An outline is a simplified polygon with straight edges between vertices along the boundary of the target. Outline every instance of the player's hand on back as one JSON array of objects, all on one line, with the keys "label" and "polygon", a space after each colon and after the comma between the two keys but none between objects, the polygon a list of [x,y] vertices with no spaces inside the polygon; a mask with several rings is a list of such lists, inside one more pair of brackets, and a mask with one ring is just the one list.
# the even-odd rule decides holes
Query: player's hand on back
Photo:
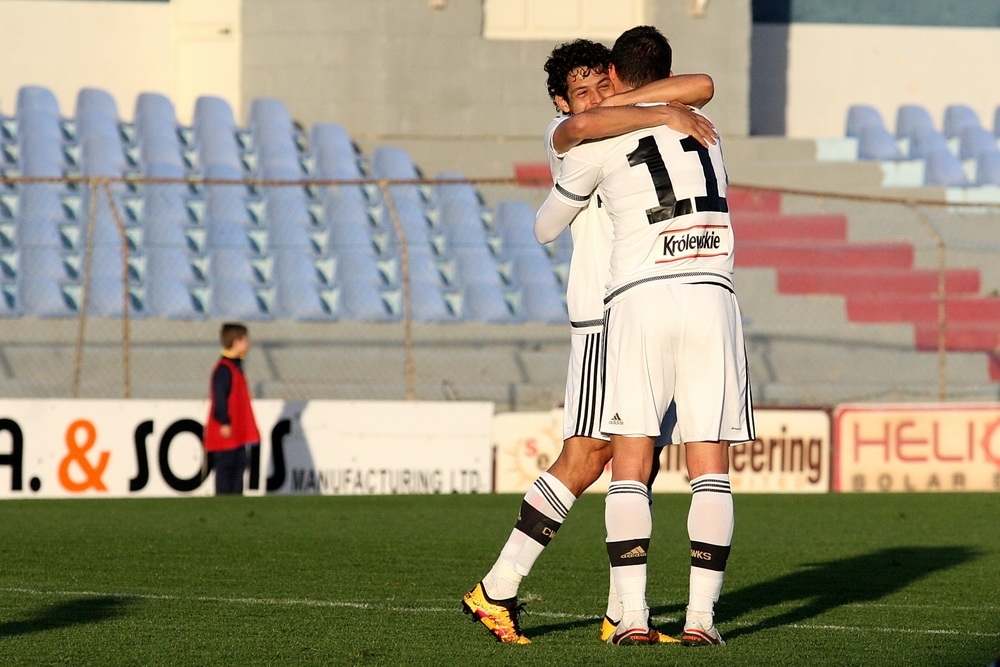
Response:
[{"label": "player's hand on back", "polygon": [[718,134],[715,128],[707,118],[694,112],[690,107],[677,103],[657,107],[663,117],[663,124],[674,130],[690,136],[706,147],[713,145],[718,142]]}]

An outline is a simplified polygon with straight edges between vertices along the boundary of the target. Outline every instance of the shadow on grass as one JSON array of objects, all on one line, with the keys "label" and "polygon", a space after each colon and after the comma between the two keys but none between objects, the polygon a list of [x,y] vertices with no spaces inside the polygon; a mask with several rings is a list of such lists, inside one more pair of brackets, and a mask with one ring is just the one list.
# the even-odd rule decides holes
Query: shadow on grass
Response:
[{"label": "shadow on grass", "polygon": [[903,589],[922,578],[954,567],[978,557],[979,552],[964,546],[945,547],[895,547],[842,559],[803,565],[801,570],[758,584],[728,592],[724,591],[716,610],[716,618],[723,624],[749,612],[765,612],[770,607],[784,607],[798,602],[798,606],[747,626],[729,629],[725,636],[729,639],[774,627],[797,623],[816,617],[832,609],[846,605],[876,601]]},{"label": "shadow on grass", "polygon": [[[716,609],[716,618],[727,640],[766,629],[805,621],[838,607],[852,604],[875,601],[903,589],[917,580],[937,572],[949,569],[978,557],[979,552],[964,546],[950,547],[894,547],[856,556],[824,562],[804,564],[801,570],[758,584],[730,591],[724,590]],[[581,620],[532,627],[527,634],[532,637],[583,627],[596,627],[596,620]],[[771,607],[783,608],[790,605],[798,606],[747,626],[726,629],[726,625],[746,613],[764,614]],[[651,606],[650,613],[654,616],[673,615],[683,617],[686,604]],[[664,631],[671,633],[681,628],[663,627]]]},{"label": "shadow on grass", "polygon": [[109,596],[98,596],[67,601],[46,605],[37,609],[31,617],[20,620],[13,620],[0,623],[0,638],[49,631],[68,627],[102,622],[122,616],[130,601],[119,597]]}]

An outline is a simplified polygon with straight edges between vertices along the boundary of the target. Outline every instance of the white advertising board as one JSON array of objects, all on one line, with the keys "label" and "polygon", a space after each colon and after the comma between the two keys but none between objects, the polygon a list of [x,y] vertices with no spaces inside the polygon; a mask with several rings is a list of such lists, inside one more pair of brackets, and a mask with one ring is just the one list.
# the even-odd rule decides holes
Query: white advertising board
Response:
[{"label": "white advertising board", "polygon": [[902,404],[898,405],[843,405],[835,411],[834,444],[834,489],[844,492],[929,491],[1000,491],[1000,404]]},{"label": "white advertising board", "polygon": [[[252,447],[244,494],[285,493],[345,495],[349,494],[489,492],[492,486],[491,403],[462,402],[360,402],[259,400],[252,403],[263,441],[258,449]],[[128,497],[213,495],[215,483],[203,457],[201,434],[208,407],[207,401],[89,400],[16,400],[0,400],[0,498]]]},{"label": "white advertising board", "polygon": [[[731,448],[730,475],[734,492],[784,492],[806,493],[827,492],[830,488],[831,422],[829,413],[824,410],[806,409],[758,409],[754,411],[758,440]],[[534,480],[552,464],[562,448],[562,410],[540,413],[508,413],[495,416],[493,434],[496,451],[496,492],[501,493],[523,493]],[[654,492],[689,492],[689,488],[682,447],[668,446],[661,451],[661,468],[653,487]],[[606,492],[610,477],[610,466],[588,491]]]}]

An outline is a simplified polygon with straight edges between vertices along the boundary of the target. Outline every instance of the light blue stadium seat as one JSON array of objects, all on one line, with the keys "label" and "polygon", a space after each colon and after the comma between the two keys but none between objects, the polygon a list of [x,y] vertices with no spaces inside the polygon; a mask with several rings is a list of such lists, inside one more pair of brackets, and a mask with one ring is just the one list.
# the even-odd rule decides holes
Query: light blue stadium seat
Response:
[{"label": "light blue stadium seat", "polygon": [[268,308],[250,282],[232,279],[228,279],[212,283],[211,288],[211,313],[214,317],[252,320],[267,319],[269,315]]},{"label": "light blue stadium seat", "polygon": [[925,184],[953,187],[960,187],[969,185],[968,180],[957,157],[946,148],[936,150],[925,156]]},{"label": "light blue stadium seat", "polygon": [[458,314],[452,310],[444,296],[440,287],[423,282],[414,282],[410,284],[411,316],[413,320],[425,322],[450,322],[459,320]]},{"label": "light blue stadium seat", "polygon": [[163,95],[155,93],[141,93],[137,98],[134,117],[136,130],[136,138],[140,151],[140,159],[143,176],[158,178],[183,178],[186,169],[182,156],[182,150],[177,132],[177,123],[174,107],[171,101]]},{"label": "light blue stadium seat", "polygon": [[225,281],[232,280],[244,282],[251,284],[259,283],[259,277],[255,272],[250,259],[245,250],[238,248],[227,248],[223,247],[213,249],[210,254],[210,268],[211,282],[213,286]]},{"label": "light blue stadium seat", "polygon": [[275,252],[275,271],[277,287],[277,304],[276,315],[298,319],[333,319],[338,315],[339,293],[332,285],[327,285],[325,277],[320,274],[307,254],[288,250]]},{"label": "light blue stadium seat", "polygon": [[189,287],[203,285],[208,277],[202,274],[184,249],[171,246],[155,246],[147,248],[146,254],[147,260],[147,282],[154,283],[160,280],[176,281]]},{"label": "light blue stadium seat", "polygon": [[374,248],[370,234],[370,226],[365,199],[359,188],[342,188],[335,194],[331,193],[327,196],[324,211],[325,222],[331,233],[331,245],[339,252],[349,251],[373,254]]},{"label": "light blue stadium seat", "polygon": [[514,200],[501,201],[497,206],[494,222],[497,231],[503,241],[504,254],[515,254],[523,250],[541,249],[542,247],[535,238],[533,229],[535,217],[535,212],[526,202]]},{"label": "light blue stadium seat", "polygon": [[196,319],[206,316],[206,304],[202,304],[194,297],[190,288],[183,281],[163,276],[149,283],[146,288],[146,309],[149,314],[157,317],[187,319]]},{"label": "light blue stadium seat", "polygon": [[910,138],[910,146],[909,157],[917,159],[926,159],[930,154],[944,150],[949,150],[947,141],[942,134],[932,127],[930,128],[922,128],[914,131]]},{"label": "light blue stadium seat", "polygon": [[108,92],[100,89],[84,88],[77,95],[76,123],[82,149],[82,171],[85,176],[119,177],[123,174],[126,164],[118,125],[119,119],[115,102]]},{"label": "light blue stadium seat", "polygon": [[886,128],[881,115],[874,107],[867,105],[853,105],[848,108],[846,123],[846,137],[860,137],[862,130],[873,127],[885,130]]},{"label": "light blue stadium seat", "polygon": [[441,273],[438,268],[436,259],[429,249],[426,248],[422,249],[411,249],[408,253],[408,260],[410,279],[412,284],[418,282],[439,288],[443,287],[444,283]]},{"label": "light blue stadium seat", "polygon": [[[22,283],[44,278],[58,281],[62,283],[78,280],[79,276],[78,269],[70,268],[70,264],[64,259],[64,255],[57,246],[47,246],[25,245],[20,248],[19,264]],[[82,263],[77,264],[82,268]]]},{"label": "light blue stadium seat", "polygon": [[505,288],[500,285],[479,283],[472,283],[464,286],[464,297],[462,303],[462,319],[489,322],[513,322],[519,319],[515,314],[505,298]]},{"label": "light blue stadium seat", "polygon": [[315,161],[315,177],[322,180],[347,179],[359,179],[362,175],[358,164],[356,151],[354,145],[347,132],[341,126],[330,123],[318,123],[313,126],[311,133],[311,145]]},{"label": "light blue stadium seat", "polygon": [[[115,276],[104,274],[92,273],[87,286],[87,314],[110,317],[121,317],[124,311],[123,283],[120,276]],[[143,313],[142,308],[133,308],[134,302],[130,307],[130,316],[137,316]]]},{"label": "light blue stadium seat", "polygon": [[[378,179],[401,180],[415,180],[420,179],[421,175],[409,155],[404,150],[395,147],[383,146],[375,149],[372,154],[370,162],[371,177]],[[396,185],[390,187],[390,192],[396,202],[408,199],[422,206],[424,201],[419,188],[415,185]]]},{"label": "light blue stadium seat", "polygon": [[[437,201],[443,204],[445,201],[454,201],[463,202],[477,206],[482,206],[483,202],[479,194],[473,185],[469,183],[459,183],[449,184],[439,183],[436,187],[436,193]],[[448,181],[453,180],[460,181],[466,178],[460,174],[452,172],[442,172],[437,177],[438,180]]]},{"label": "light blue stadium seat", "polygon": [[337,263],[337,282],[341,284],[364,283],[380,288],[399,283],[389,280],[379,268],[379,262],[374,256],[362,253],[349,252],[338,253],[336,257]]},{"label": "light blue stadium seat", "polygon": [[525,287],[522,296],[522,317],[526,320],[546,322],[568,322],[568,315],[561,291],[557,288],[549,287],[542,285],[533,285]]},{"label": "light blue stadium seat", "polygon": [[249,116],[249,126],[255,142],[261,176],[266,179],[285,179],[292,180],[302,178],[302,173],[297,150],[294,139],[294,129],[291,117],[283,102],[272,98],[258,98],[251,101]]},{"label": "light blue stadium seat", "polygon": [[993,185],[1000,186],[1000,151],[980,153],[977,159],[976,179],[975,185]]},{"label": "light blue stadium seat", "polygon": [[558,288],[558,280],[545,253],[522,252],[512,255],[514,282],[522,286],[537,285],[554,288]]},{"label": "light blue stadium seat", "polygon": [[896,126],[896,138],[911,138],[921,131],[932,130],[936,131],[936,127],[928,111],[923,106],[910,104],[900,106],[897,111]]},{"label": "light blue stadium seat", "polygon": [[505,283],[496,260],[486,246],[455,248],[452,254],[456,262],[457,283],[461,285],[482,284],[503,287]]},{"label": "light blue stadium seat", "polygon": [[959,144],[959,159],[965,159],[975,158],[982,153],[994,152],[998,150],[997,139],[987,130],[977,125],[975,126],[967,126],[959,134],[960,139]]},{"label": "light blue stadium seat", "polygon": [[24,86],[18,91],[16,113],[18,133],[20,170],[24,176],[37,177],[58,177],[63,174],[64,158],[62,150],[63,138],[61,127],[61,114],[54,94],[46,88],[34,86]]},{"label": "light blue stadium seat", "polygon": [[193,123],[193,130],[197,145],[199,162],[206,169],[212,165],[226,165],[242,175],[243,166],[240,155],[240,149],[236,136],[236,125],[232,110],[226,101],[218,97],[202,96],[196,100]]},{"label": "light blue stadium seat", "polygon": [[966,128],[981,128],[980,120],[977,113],[970,107],[966,105],[956,104],[952,104],[945,108],[942,128],[942,132],[946,138],[951,138],[960,137]]},{"label": "light blue stadium seat", "polygon": [[462,198],[445,198],[440,201],[440,226],[447,239],[449,251],[461,247],[485,247],[487,243],[487,233],[481,218],[481,209],[478,203]]},{"label": "light blue stadium seat", "polygon": [[860,129],[857,135],[858,141],[858,159],[873,160],[899,160],[903,157],[894,138],[884,127],[876,126],[871,126]]},{"label": "light blue stadium seat", "polygon": [[993,123],[993,132],[996,137],[1000,140],[1000,105],[998,105],[995,110],[994,114]]},{"label": "light blue stadium seat", "polygon": [[[395,210],[398,217],[400,226],[409,246],[418,249],[427,249],[431,248],[430,235],[431,230],[421,205],[410,198],[402,198],[395,202]],[[391,245],[395,252],[399,247],[398,233],[387,206],[383,204],[380,211],[381,222],[379,227],[392,241]]]},{"label": "light blue stadium seat", "polygon": [[69,317],[78,315],[80,303],[74,296],[74,292],[67,289],[56,279],[39,276],[32,279],[22,280],[21,287],[21,302],[23,310],[26,314],[42,317]]}]

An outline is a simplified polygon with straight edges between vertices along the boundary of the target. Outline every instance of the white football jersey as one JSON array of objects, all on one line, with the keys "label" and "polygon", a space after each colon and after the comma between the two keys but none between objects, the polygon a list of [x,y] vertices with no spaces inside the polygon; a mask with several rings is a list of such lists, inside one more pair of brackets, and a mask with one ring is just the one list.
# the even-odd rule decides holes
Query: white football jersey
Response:
[{"label": "white football jersey", "polygon": [[727,178],[719,142],[707,148],[691,138],[663,125],[577,146],[566,154],[554,189],[556,196],[569,205],[579,206],[596,192],[613,224],[613,234],[609,276],[604,302],[610,303],[619,298],[633,285],[652,279],[666,279],[676,282],[720,282],[731,289],[732,283],[734,241],[726,199]]},{"label": "white football jersey", "polygon": [[[573,245],[567,284],[567,309],[574,333],[587,333],[601,331],[603,324],[603,296],[608,279],[611,252],[612,226],[600,200],[597,196],[590,198],[589,204],[577,214],[570,226]],[[559,115],[550,123],[545,133],[546,151],[553,181],[559,182],[564,154],[557,154],[553,145],[553,135],[557,126],[570,116]]]}]

